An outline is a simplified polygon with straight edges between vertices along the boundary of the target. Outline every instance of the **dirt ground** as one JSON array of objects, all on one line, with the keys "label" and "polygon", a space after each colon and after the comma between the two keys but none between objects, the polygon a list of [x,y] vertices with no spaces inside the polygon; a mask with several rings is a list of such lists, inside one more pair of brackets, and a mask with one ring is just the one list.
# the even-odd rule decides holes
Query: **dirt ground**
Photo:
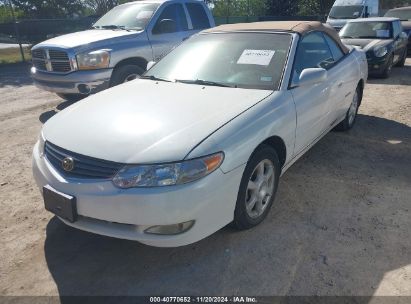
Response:
[{"label": "dirt ground", "polygon": [[390,80],[374,79],[368,82],[356,126],[349,133],[329,133],[282,177],[276,202],[264,224],[245,232],[237,232],[228,227],[195,244],[174,249],[148,247],[135,242],[115,239],[91,234],[68,227],[44,210],[41,196],[33,181],[31,169],[31,151],[43,123],[54,114],[70,105],[54,95],[40,90],[31,85],[26,66],[0,67],[0,295],[240,295],[348,295],[372,297],[378,295],[411,295],[411,58],[407,58],[407,67],[394,69]]}]

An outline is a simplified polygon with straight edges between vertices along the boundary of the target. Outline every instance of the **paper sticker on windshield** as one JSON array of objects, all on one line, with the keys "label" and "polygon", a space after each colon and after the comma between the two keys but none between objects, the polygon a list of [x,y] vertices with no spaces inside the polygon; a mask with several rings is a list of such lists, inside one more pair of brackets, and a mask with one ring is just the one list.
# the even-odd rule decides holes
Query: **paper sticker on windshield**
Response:
[{"label": "paper sticker on windshield", "polygon": [[271,60],[275,53],[275,51],[273,50],[253,50],[247,49],[243,51],[243,52],[239,59],[238,58],[237,64],[250,64],[267,66],[269,65]]},{"label": "paper sticker on windshield", "polygon": [[390,35],[390,31],[388,30],[376,30],[376,34],[378,38],[389,38]]}]

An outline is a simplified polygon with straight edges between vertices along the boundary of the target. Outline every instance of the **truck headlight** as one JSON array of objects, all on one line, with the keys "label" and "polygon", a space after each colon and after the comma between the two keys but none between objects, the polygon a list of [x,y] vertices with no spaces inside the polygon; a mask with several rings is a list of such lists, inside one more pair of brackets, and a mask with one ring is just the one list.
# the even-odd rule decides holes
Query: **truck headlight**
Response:
[{"label": "truck headlight", "polygon": [[94,51],[86,53],[81,53],[77,55],[76,56],[79,71],[80,70],[87,70],[98,69],[107,68],[109,67],[110,59],[110,52],[106,50],[96,50],[98,51]]},{"label": "truck headlight", "polygon": [[113,179],[114,185],[120,188],[149,187],[155,187],[175,185],[188,183],[199,179],[211,173],[219,168],[224,158],[224,154],[220,152],[215,154],[207,156],[201,158],[193,159],[176,163],[172,163],[148,165],[127,165],[120,170]]},{"label": "truck headlight", "polygon": [[388,52],[388,51],[387,47],[383,46],[385,47],[379,47],[375,49],[374,48],[374,53],[376,57],[381,57],[385,56]]}]

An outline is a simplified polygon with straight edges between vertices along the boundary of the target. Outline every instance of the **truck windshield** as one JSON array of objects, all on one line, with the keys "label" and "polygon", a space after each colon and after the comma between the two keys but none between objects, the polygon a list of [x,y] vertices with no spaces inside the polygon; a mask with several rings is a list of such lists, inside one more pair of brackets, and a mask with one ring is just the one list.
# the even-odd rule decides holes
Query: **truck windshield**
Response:
[{"label": "truck windshield", "polygon": [[403,9],[401,10],[391,10],[387,12],[384,16],[385,17],[393,17],[398,18],[402,21],[404,21],[411,20],[411,9]]},{"label": "truck windshield", "polygon": [[339,34],[341,38],[353,38],[362,39],[360,38],[369,39],[390,39],[392,36],[391,22],[370,22],[350,22],[341,30]]},{"label": "truck windshield", "polygon": [[363,6],[359,6],[358,5],[354,6],[333,6],[329,14],[329,18],[334,19],[355,19],[361,17],[363,9]]},{"label": "truck windshield", "polygon": [[93,28],[100,29],[124,29],[139,30],[144,29],[147,24],[159,5],[160,4],[154,3],[149,4],[139,3],[135,3],[131,4],[127,4],[118,6],[114,8],[107,13],[103,16],[94,24]]},{"label": "truck windshield", "polygon": [[142,78],[153,79],[159,79],[177,82],[210,86],[221,86],[237,88],[272,90],[278,90],[292,39],[292,34],[258,33],[253,33],[226,33],[204,34],[192,37],[171,52],[150,69]]}]

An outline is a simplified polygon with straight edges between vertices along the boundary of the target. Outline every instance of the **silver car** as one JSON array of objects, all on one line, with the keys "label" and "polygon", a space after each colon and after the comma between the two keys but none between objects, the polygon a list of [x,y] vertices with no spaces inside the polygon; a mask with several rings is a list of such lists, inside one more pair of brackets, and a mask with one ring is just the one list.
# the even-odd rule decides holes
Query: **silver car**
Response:
[{"label": "silver car", "polygon": [[92,29],[60,36],[35,45],[32,49],[32,56],[33,66],[31,70],[31,75],[36,86],[42,89],[56,93],[64,99],[77,100],[88,95],[136,78],[144,72],[148,61],[157,61],[170,51],[174,47],[192,35],[200,31],[214,26],[214,20],[208,8],[203,1],[189,0],[148,0],[131,2],[115,7],[95,23]]}]

